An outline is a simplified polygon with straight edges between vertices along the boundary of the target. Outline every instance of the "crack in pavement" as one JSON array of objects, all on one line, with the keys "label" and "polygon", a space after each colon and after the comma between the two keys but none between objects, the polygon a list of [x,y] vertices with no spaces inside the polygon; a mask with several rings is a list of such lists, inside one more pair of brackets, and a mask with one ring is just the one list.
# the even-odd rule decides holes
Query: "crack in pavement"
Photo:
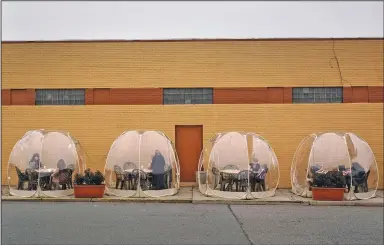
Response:
[{"label": "crack in pavement", "polygon": [[239,225],[244,235],[248,241],[250,245],[254,245],[253,241],[251,239],[248,234],[245,230],[243,226],[243,224],[234,212],[231,207],[231,205],[227,205],[228,208],[231,213],[232,214]]}]

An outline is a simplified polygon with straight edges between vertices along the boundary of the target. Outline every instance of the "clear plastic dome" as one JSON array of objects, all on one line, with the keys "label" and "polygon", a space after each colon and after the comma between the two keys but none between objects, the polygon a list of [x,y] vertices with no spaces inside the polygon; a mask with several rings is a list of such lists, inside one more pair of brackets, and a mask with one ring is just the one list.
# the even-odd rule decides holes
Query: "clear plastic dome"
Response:
[{"label": "clear plastic dome", "polygon": [[105,173],[107,193],[117,196],[126,197],[158,197],[172,195],[176,194],[179,188],[180,176],[180,170],[176,152],[170,139],[162,133],[157,131],[127,131],[120,135],[113,143],[108,153],[105,168]]},{"label": "clear plastic dome", "polygon": [[277,158],[273,150],[266,140],[254,133],[228,132],[230,133],[221,133],[217,134],[205,145],[200,157],[199,165],[199,169],[204,175],[204,179],[200,173],[198,176],[199,189],[204,195],[235,199],[252,199],[273,196],[278,185],[279,179],[279,170]]},{"label": "clear plastic dome", "polygon": [[8,164],[8,179],[10,194],[21,197],[44,196],[54,197],[65,196],[73,194],[73,177],[75,173],[79,171],[80,165],[80,159],[78,150],[81,148],[68,133],[42,130],[29,131],[16,143],[11,152]]},{"label": "clear plastic dome", "polygon": [[374,154],[367,142],[353,133],[338,133],[330,132],[308,135],[301,143],[298,147],[294,156],[291,168],[291,176],[292,190],[295,194],[306,197],[312,197],[311,187],[322,187],[345,188],[345,199],[349,200],[354,199],[367,199],[375,196],[378,185],[379,178],[377,165]]}]

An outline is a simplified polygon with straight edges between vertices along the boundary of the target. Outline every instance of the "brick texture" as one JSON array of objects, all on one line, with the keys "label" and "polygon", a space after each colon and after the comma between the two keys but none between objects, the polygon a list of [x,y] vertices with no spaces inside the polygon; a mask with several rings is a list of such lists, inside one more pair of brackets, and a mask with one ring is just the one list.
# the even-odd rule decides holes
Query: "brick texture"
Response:
[{"label": "brick texture", "polygon": [[213,99],[214,104],[262,104],[268,102],[268,97],[267,88],[214,88],[213,94],[214,98]]},{"label": "brick texture", "polygon": [[[380,180],[379,185],[383,188],[383,103],[369,103],[355,104],[349,103],[347,104],[267,104],[245,105],[171,105],[167,106],[159,105],[144,105],[140,106],[130,105],[115,106],[111,105],[77,106],[46,106],[42,107],[26,106],[3,106],[2,117],[2,176],[3,184],[7,183],[6,173],[8,157],[15,142],[28,130],[40,128],[69,131],[79,141],[89,156],[88,167],[95,169],[104,169],[105,157],[112,143],[123,131],[139,129],[150,129],[162,131],[169,136],[171,140],[175,140],[175,125],[203,125],[203,134],[205,143],[217,132],[226,132],[235,130],[254,132],[261,135],[270,143],[278,158],[280,169],[280,187],[290,188],[290,170],[293,156],[298,146],[305,136],[314,132],[341,131],[353,132],[365,139],[371,146],[379,166]],[[32,115],[34,115],[34,120],[24,120]]]},{"label": "brick texture", "polygon": [[284,87],[284,103],[288,103],[288,104],[292,103],[292,88],[290,87]]},{"label": "brick texture", "polygon": [[94,103],[94,94],[93,89],[86,89],[85,92],[85,104],[88,105],[93,105]]},{"label": "brick texture", "polygon": [[139,105],[162,104],[163,102],[162,88],[147,88],[135,89],[114,88],[112,89],[86,89],[85,100],[88,105],[92,104],[97,105]]},{"label": "brick texture", "polygon": [[35,89],[12,89],[11,92],[11,101],[10,99],[11,105],[35,105]]},{"label": "brick texture", "polygon": [[3,90],[2,91],[2,105],[10,105],[11,103],[11,90],[7,89]]},{"label": "brick texture", "polygon": [[[103,89],[95,89],[87,88],[85,94],[85,104],[90,105],[103,105],[139,105],[162,104],[163,100],[163,93],[161,88],[139,88],[127,89],[123,88]],[[282,88],[276,87],[270,88],[214,88],[214,104],[261,104],[265,103],[286,104],[292,103],[292,87],[286,87]],[[368,87],[343,87],[343,103],[383,103],[383,87],[378,86]],[[12,90],[14,91],[14,105],[34,104],[34,96],[31,94],[32,90]],[[11,90],[6,89],[2,91],[2,101],[3,105],[11,105]],[[25,98],[22,93],[29,91],[29,95]],[[16,99],[15,96],[20,96]]]},{"label": "brick texture", "polygon": [[353,92],[352,87],[343,87],[343,103],[351,103],[352,101],[353,96]]},{"label": "brick texture", "polygon": [[358,87],[352,87],[352,103],[367,103],[369,102],[368,87],[364,86]]},{"label": "brick texture", "polygon": [[[240,87],[335,86],[340,84],[339,70],[334,65],[330,66],[330,60],[333,56],[333,40],[243,40],[210,41],[136,42],[57,42],[25,43],[2,43],[2,85],[4,89],[15,88],[146,88],[171,87],[216,87],[221,88]],[[383,76],[383,39],[348,39],[350,40],[335,40],[335,51],[340,63],[342,75],[352,86],[382,86]]]},{"label": "brick texture", "polygon": [[110,89],[103,89],[99,88],[97,89],[93,89],[93,103],[96,105],[106,105],[110,104]]},{"label": "brick texture", "polygon": [[277,88],[267,88],[268,103],[272,103],[283,104],[284,102],[284,88],[280,88],[276,87]]},{"label": "brick texture", "polygon": [[383,103],[383,98],[384,96],[383,91],[383,87],[381,86],[370,86],[372,87],[368,87],[369,101],[371,103]]},{"label": "brick texture", "polygon": [[143,88],[141,89],[111,89],[111,93],[110,96],[111,100],[110,103],[116,105],[142,105],[159,104],[163,104],[163,93],[162,89],[158,88]]}]

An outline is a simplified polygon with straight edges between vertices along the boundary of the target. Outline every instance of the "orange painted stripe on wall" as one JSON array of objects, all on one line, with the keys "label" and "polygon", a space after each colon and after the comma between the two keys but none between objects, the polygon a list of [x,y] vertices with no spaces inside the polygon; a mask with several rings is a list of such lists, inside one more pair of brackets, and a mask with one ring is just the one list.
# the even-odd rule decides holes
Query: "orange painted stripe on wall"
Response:
[{"label": "orange painted stripe on wall", "polygon": [[383,103],[384,91],[384,87],[382,86],[371,86],[369,87],[368,88],[369,99],[368,102],[371,103]]},{"label": "orange painted stripe on wall", "polygon": [[268,103],[271,104],[275,104],[292,103],[292,88],[274,87],[268,87],[263,88],[214,88],[214,104],[264,104]]},{"label": "orange painted stripe on wall", "polygon": [[99,88],[95,89],[86,89],[86,104],[103,105],[140,105],[163,104],[162,88],[139,88],[129,89],[123,88],[119,89],[111,88],[113,89],[105,88]]},{"label": "orange painted stripe on wall", "polygon": [[343,103],[382,103],[384,102],[383,95],[383,86],[357,86],[353,87],[344,87],[343,90]]},{"label": "orange painted stripe on wall", "polygon": [[2,97],[1,101],[2,105],[10,105],[11,103],[11,91],[8,89],[3,89],[2,92]]},{"label": "orange painted stripe on wall", "polygon": [[2,105],[35,105],[35,89],[3,89],[2,92]]},{"label": "orange painted stripe on wall", "polygon": [[[85,91],[85,105],[150,105],[163,104],[163,88],[134,88],[130,89],[124,88],[87,88]],[[281,104],[292,103],[292,87],[254,87],[250,88],[213,88],[213,104]],[[343,87],[343,103],[383,103],[384,99],[383,86],[357,86],[353,87]],[[2,105],[35,105],[35,89],[2,89]]]}]

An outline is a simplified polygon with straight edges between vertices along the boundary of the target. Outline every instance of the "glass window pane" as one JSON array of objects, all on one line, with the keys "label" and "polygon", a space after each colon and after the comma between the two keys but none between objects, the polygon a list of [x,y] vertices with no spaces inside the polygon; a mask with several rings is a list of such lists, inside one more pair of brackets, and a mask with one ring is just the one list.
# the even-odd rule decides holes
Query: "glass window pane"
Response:
[{"label": "glass window pane", "polygon": [[211,104],[213,103],[213,89],[211,88],[167,88],[163,89],[163,104],[208,104],[206,103]]},{"label": "glass window pane", "polygon": [[309,87],[307,88],[293,88],[292,91],[292,102],[295,103],[342,103],[343,99],[343,88],[341,87]]},{"label": "glass window pane", "polygon": [[85,89],[36,89],[36,95],[35,104],[38,105],[84,105],[85,103]]}]

